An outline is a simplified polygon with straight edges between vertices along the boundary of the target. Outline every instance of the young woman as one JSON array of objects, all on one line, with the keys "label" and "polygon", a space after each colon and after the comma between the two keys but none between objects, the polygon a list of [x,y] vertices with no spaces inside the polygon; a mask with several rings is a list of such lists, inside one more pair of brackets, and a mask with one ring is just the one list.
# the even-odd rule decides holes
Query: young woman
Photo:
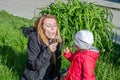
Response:
[{"label": "young woman", "polygon": [[48,14],[49,15],[44,15],[37,19],[34,24],[33,27],[25,28],[23,30],[24,35],[28,38],[28,60],[26,65],[22,76],[22,80],[51,80],[55,79],[59,80],[60,79],[60,75],[59,71],[61,66],[61,58],[57,58],[61,55],[61,47],[62,41],[59,32],[59,30],[56,18],[55,17],[55,16]]}]

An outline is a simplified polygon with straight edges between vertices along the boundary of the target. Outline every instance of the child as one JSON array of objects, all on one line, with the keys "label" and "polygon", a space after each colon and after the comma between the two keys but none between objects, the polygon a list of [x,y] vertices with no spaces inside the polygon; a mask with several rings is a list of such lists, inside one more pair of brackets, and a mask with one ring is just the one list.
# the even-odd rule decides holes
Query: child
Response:
[{"label": "child", "polygon": [[95,78],[94,71],[96,62],[98,58],[99,52],[96,48],[91,45],[95,42],[94,41],[93,35],[90,31],[84,30],[82,30],[78,32],[75,35],[74,40],[74,44],[75,42],[74,46],[76,50],[74,54],[72,54],[72,53],[68,48],[64,49],[64,57],[71,62],[71,64],[68,70],[68,72],[65,78],[63,79],[66,80],[95,80]]}]

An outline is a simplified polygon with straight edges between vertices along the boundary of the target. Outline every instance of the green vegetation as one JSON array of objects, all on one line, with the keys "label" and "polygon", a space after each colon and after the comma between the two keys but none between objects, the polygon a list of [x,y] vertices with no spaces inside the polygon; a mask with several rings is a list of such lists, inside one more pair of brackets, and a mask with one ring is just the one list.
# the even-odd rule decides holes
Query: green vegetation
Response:
[{"label": "green vegetation", "polygon": [[26,50],[27,49],[26,46],[27,42],[26,38],[22,35],[21,27],[24,26],[28,26],[30,25],[32,21],[19,17],[14,17],[16,16],[11,15],[4,11],[0,11],[0,80],[19,80],[20,75],[21,76],[24,66],[24,65],[26,62],[27,55]]},{"label": "green vegetation", "polygon": [[[65,46],[70,46],[73,42],[73,38],[75,33],[80,30],[82,29],[86,29],[92,31],[94,35],[95,39],[95,43],[94,46],[95,46],[100,50],[100,54],[99,59],[97,63],[95,71],[96,77],[97,80],[120,80],[120,48],[119,50],[120,45],[116,44],[112,42],[113,36],[114,35],[112,31],[112,30],[114,27],[111,21],[112,21],[112,15],[110,11],[105,8],[95,6],[94,4],[85,2],[83,3],[78,0],[68,0],[68,2],[66,3],[64,3],[58,0],[56,0],[55,3],[53,3],[46,7],[38,10],[40,10],[40,14],[36,16],[40,16],[44,14],[52,14],[56,16],[58,20],[58,25],[59,25],[62,38],[63,38],[64,44],[63,48],[67,47]],[[5,11],[0,11],[0,80],[20,80],[21,75],[23,71],[24,66],[26,62],[27,56],[27,40],[23,35],[21,29],[21,27],[28,27],[32,25],[33,22],[34,21],[23,18],[11,15],[12,14],[9,14]],[[63,58],[62,63],[62,69],[69,66],[69,64],[67,60],[66,60],[62,57]],[[75,51],[72,49],[71,47],[72,51]]]}]

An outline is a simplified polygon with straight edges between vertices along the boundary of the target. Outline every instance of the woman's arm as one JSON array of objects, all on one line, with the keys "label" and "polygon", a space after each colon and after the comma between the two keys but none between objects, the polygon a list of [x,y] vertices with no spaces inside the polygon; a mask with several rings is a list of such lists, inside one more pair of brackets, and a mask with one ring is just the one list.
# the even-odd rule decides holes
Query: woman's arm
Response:
[{"label": "woman's arm", "polygon": [[56,66],[55,77],[60,78],[60,75],[61,63],[62,58],[61,57],[62,44],[63,43],[58,43],[57,50],[55,51],[56,55]]},{"label": "woman's arm", "polygon": [[52,55],[47,47],[44,47],[44,49],[41,48],[40,45],[37,40],[37,36],[35,35],[33,35],[29,38],[28,43],[28,67],[32,69],[33,70],[38,70],[48,61],[49,61]]}]

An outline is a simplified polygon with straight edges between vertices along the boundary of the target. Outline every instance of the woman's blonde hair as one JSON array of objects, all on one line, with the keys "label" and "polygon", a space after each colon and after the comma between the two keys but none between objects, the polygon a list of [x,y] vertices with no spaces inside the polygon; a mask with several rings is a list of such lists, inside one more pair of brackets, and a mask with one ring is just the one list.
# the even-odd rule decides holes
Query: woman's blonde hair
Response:
[{"label": "woman's blonde hair", "polygon": [[60,35],[58,26],[56,17],[50,14],[46,14],[48,15],[44,15],[38,18],[33,25],[36,29],[38,33],[38,41],[40,41],[40,37],[42,39],[43,43],[45,43],[48,47],[49,43],[48,38],[46,36],[44,32],[43,25],[44,20],[47,18],[54,18],[56,21],[57,28],[57,32],[56,36],[58,36],[59,37],[58,42],[61,42],[62,41]]}]

